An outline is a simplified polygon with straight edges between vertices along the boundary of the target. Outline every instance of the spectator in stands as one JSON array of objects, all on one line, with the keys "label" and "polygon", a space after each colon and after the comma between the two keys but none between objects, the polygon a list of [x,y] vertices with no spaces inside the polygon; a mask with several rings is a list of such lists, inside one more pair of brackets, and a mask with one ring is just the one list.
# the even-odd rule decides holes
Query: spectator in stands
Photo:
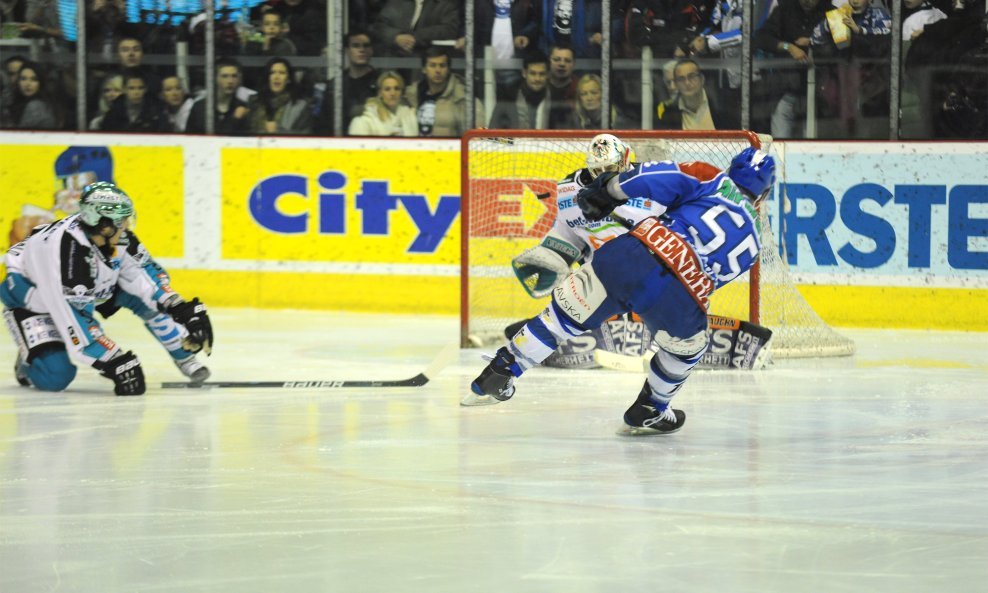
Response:
[{"label": "spectator in stands", "polygon": [[[530,48],[536,47],[539,39],[539,26],[541,22],[538,0],[475,0],[475,40],[474,55],[479,58],[483,56],[485,46],[491,46],[496,60],[507,60],[522,56]],[[506,92],[520,81],[519,71],[515,69],[500,69],[495,72],[498,88],[498,97],[502,98]]]},{"label": "spectator in stands", "polygon": [[375,24],[375,36],[381,44],[384,55],[399,56],[419,56],[435,41],[453,41],[457,38],[460,27],[457,3],[453,0],[386,0]]},{"label": "spectator in stands", "polygon": [[[371,64],[373,53],[373,43],[369,33],[361,28],[348,32],[345,37],[344,46],[347,63],[343,79],[343,98],[344,104],[343,129],[346,130],[353,118],[363,113],[368,100],[376,96],[377,92],[376,84],[378,72]],[[316,115],[315,133],[322,135],[333,135],[334,92],[333,79],[317,84],[315,99],[319,109]]]},{"label": "spectator in stands", "polygon": [[349,25],[348,30],[368,30],[374,22],[383,5],[384,0],[350,0],[348,5],[349,11]]},{"label": "spectator in stands", "polygon": [[[988,54],[986,43],[986,6],[984,0],[931,1],[925,0],[904,0],[902,39],[904,47],[903,125],[900,132],[909,137],[985,138],[988,133]],[[907,98],[917,106],[918,112],[914,114],[905,108]]]},{"label": "spectator in stands", "polygon": [[160,97],[164,110],[164,115],[168,123],[167,132],[185,133],[192,107],[195,100],[189,96],[184,82],[175,74],[163,77]]},{"label": "spectator in stands", "polygon": [[260,31],[263,36],[261,40],[248,40],[244,45],[244,55],[279,56],[294,56],[297,52],[295,45],[285,37],[285,26],[283,14],[279,8],[273,6],[261,14]]},{"label": "spectator in stands", "polygon": [[573,118],[573,112],[575,107],[577,79],[574,75],[575,54],[572,48],[563,42],[558,42],[551,47],[549,55],[549,74],[547,87],[550,99],[550,108],[549,125],[551,129],[557,128]]},{"label": "spectator in stands", "polygon": [[[806,65],[809,60],[808,51],[813,30],[824,19],[827,11],[835,9],[830,0],[779,0],[761,29],[756,32],[754,42],[755,48],[772,55],[787,56],[800,65]],[[803,137],[803,123],[806,117],[805,84],[806,69],[797,70],[789,69],[764,74],[770,87],[769,96],[781,96],[771,116],[771,132],[774,137],[781,138]]]},{"label": "spectator in stands", "polygon": [[113,55],[114,47],[114,40],[121,36],[121,27],[126,21],[126,0],[93,0],[87,7],[86,16],[87,40],[90,52],[101,53],[107,58]]},{"label": "spectator in stands", "polygon": [[719,70],[715,86],[717,100],[725,112],[732,110],[738,112],[733,116],[740,122],[741,78],[742,33],[741,29],[744,6],[742,0],[726,0],[715,4],[710,17],[710,26],[692,39],[689,45],[689,55],[699,57],[718,56],[730,64]]},{"label": "spectator in stands", "polygon": [[45,74],[38,64],[25,60],[19,69],[11,100],[4,117],[0,118],[5,127],[13,129],[40,130],[57,130],[62,128],[63,118],[58,104],[51,96]]},{"label": "spectator in stands", "polygon": [[659,103],[656,112],[655,128],[662,129],[702,130],[731,129],[739,127],[740,122],[729,115],[720,112],[709,98],[705,89],[705,77],[696,61],[686,58],[678,61],[673,72],[678,98],[671,103]]},{"label": "spectator in stands", "polygon": [[631,0],[627,9],[626,28],[625,33],[629,41],[638,51],[645,46],[651,47],[656,59],[682,58],[688,56],[690,52],[689,42],[699,33],[710,26],[710,18],[712,3],[702,0]]},{"label": "spectator in stands", "polygon": [[[215,133],[219,135],[246,135],[249,131],[249,119],[250,109],[245,101],[237,97],[238,90],[241,86],[242,72],[239,62],[231,58],[218,59],[215,66],[216,78],[216,92],[214,118],[215,128]],[[206,98],[201,98],[193,104],[186,128],[186,133],[206,134]]]},{"label": "spectator in stands", "polygon": [[18,24],[21,37],[41,40],[48,49],[57,51],[67,47],[61,25],[59,2],[40,0],[25,0],[24,21]]},{"label": "spectator in stands", "polygon": [[548,67],[548,58],[542,52],[532,51],[527,54],[523,61],[522,80],[516,92],[511,94],[509,99],[498,102],[492,114],[489,127],[496,129],[549,129],[550,103],[547,89]]},{"label": "spectator in stands", "polygon": [[[830,76],[823,79],[824,85],[833,90],[826,99],[831,102],[843,126],[841,130],[834,126],[832,131],[842,136],[863,137],[876,137],[887,136],[888,128],[887,120],[889,100],[889,65],[886,61],[891,52],[891,17],[886,9],[879,5],[869,5],[869,0],[850,0],[840,8],[842,22],[850,36],[841,46],[837,45],[828,19],[825,19],[814,28],[811,38],[811,46],[818,55],[825,58],[842,58],[826,71]],[[864,115],[880,116],[884,119],[872,133],[865,133],[859,124],[859,118]],[[818,85],[822,77],[818,72]]]},{"label": "spectator in stands", "polygon": [[133,71],[141,75],[145,82],[149,92],[156,96],[160,92],[161,80],[152,68],[143,65],[144,52],[142,42],[134,37],[125,36],[118,41],[117,52],[119,67],[125,73]]},{"label": "spectator in stands", "polygon": [[295,47],[299,56],[314,56],[321,55],[327,43],[326,12],[325,3],[320,0],[284,0],[280,3],[269,1],[269,6],[277,5],[284,15],[284,21],[288,27],[287,37]]},{"label": "spectator in stands", "polygon": [[541,0],[542,46],[550,53],[553,45],[564,45],[571,48],[577,58],[599,58],[601,54],[602,32],[602,15],[601,2],[597,0]]},{"label": "spectator in stands", "polygon": [[252,133],[259,134],[298,135],[311,133],[313,122],[311,109],[307,101],[302,97],[291,65],[285,58],[273,58],[265,65],[266,83],[252,99],[250,121],[250,129]]},{"label": "spectator in stands", "polygon": [[[404,93],[405,100],[416,113],[420,136],[445,137],[459,137],[466,131],[467,109],[470,104],[463,81],[450,71],[450,57],[444,48],[432,47],[427,49],[422,59],[422,68],[423,78],[418,84],[409,86]],[[479,102],[477,102],[475,113],[482,113]]]},{"label": "spectator in stands", "polygon": [[115,100],[123,94],[123,75],[116,74],[104,77],[101,87],[100,95],[97,106],[97,111],[90,120],[88,129],[92,131],[103,130],[103,121],[111,106]]},{"label": "spectator in stands", "polygon": [[396,136],[413,137],[418,135],[418,124],[414,111],[409,107],[401,103],[405,85],[403,77],[395,71],[384,71],[377,78],[377,96],[367,102],[364,113],[352,120],[347,133],[352,136]]},{"label": "spectator in stands", "polygon": [[113,102],[103,121],[102,129],[106,131],[118,131],[156,133],[168,131],[168,123],[157,97],[149,93],[144,79],[138,71],[133,70],[123,75],[124,87],[124,93]]},{"label": "spectator in stands", "polygon": [[8,107],[13,98],[14,90],[17,85],[17,78],[20,69],[26,61],[24,57],[16,55],[3,60],[4,72],[0,79],[0,110]]},{"label": "spectator in stands", "polygon": [[[600,130],[604,128],[602,124],[602,80],[597,74],[585,74],[577,81],[577,100],[571,117],[563,123],[562,128],[567,129]],[[635,125],[612,105],[610,112],[609,129],[631,129]]]}]

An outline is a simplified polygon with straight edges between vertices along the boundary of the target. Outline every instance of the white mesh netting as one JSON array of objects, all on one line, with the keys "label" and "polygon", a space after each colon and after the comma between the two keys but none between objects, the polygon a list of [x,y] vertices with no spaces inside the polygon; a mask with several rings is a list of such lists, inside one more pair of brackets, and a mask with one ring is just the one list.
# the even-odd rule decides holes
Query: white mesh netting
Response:
[{"label": "white mesh netting", "polygon": [[[504,339],[503,330],[510,323],[533,316],[548,303],[548,299],[532,300],[519,284],[511,268],[511,258],[539,243],[551,226],[556,213],[555,198],[556,181],[585,165],[585,150],[594,134],[587,132],[548,132],[535,136],[525,132],[494,136],[474,131],[464,139],[465,171],[463,198],[462,333],[464,345],[489,345]],[[762,216],[762,247],[759,280],[753,285],[748,273],[714,293],[709,313],[754,320],[750,303],[754,300],[758,309],[757,322],[773,330],[772,350],[774,357],[833,356],[853,354],[854,344],[824,323],[799,293],[780,254],[767,216]],[[617,134],[633,147],[636,161],[671,160],[678,162],[700,160],[726,169],[732,157],[746,147],[760,142],[766,151],[771,138],[740,132],[689,133],[683,132],[621,132]]]}]

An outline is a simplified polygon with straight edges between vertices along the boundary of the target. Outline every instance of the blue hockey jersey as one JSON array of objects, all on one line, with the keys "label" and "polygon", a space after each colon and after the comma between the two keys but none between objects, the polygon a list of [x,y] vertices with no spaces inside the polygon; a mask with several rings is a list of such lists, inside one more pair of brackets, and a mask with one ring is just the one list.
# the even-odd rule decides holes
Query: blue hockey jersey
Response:
[{"label": "blue hockey jersey", "polygon": [[620,188],[630,198],[643,198],[657,202],[665,208],[659,218],[664,224],[693,247],[704,269],[718,288],[746,272],[757,260],[760,249],[760,223],[757,210],[726,174],[721,174],[705,183],[680,171],[675,162],[644,162],[618,176]]}]

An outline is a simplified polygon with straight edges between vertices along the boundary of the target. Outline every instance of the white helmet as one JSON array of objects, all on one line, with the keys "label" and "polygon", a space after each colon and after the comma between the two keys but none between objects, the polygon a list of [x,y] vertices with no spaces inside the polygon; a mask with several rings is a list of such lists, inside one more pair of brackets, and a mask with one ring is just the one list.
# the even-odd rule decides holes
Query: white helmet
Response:
[{"label": "white helmet", "polygon": [[588,149],[586,163],[591,176],[595,178],[602,173],[606,171],[622,172],[630,169],[630,163],[632,156],[632,148],[613,134],[599,134],[592,139]]}]

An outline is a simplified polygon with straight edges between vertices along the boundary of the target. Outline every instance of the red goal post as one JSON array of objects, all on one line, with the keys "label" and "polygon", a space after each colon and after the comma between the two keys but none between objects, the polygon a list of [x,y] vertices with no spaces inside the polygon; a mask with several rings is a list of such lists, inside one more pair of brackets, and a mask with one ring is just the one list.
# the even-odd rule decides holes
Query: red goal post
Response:
[{"label": "red goal post", "polygon": [[[586,149],[596,131],[512,130],[471,130],[462,137],[461,262],[461,345],[466,346],[492,345],[504,340],[503,329],[508,324],[537,314],[549,299],[533,300],[516,281],[510,259],[540,242],[553,223],[556,212],[556,182],[585,164]],[[820,335],[831,332],[800,296],[777,249],[766,213],[762,212],[762,253],[759,263],[743,276],[717,291],[711,302],[710,313],[750,320],[772,328],[780,340],[773,339],[773,351],[782,351],[782,356],[807,356],[850,353],[844,343],[831,353],[834,339]],[[749,145],[767,151],[772,138],[744,130],[720,131],[636,131],[610,131],[631,145],[635,162],[670,160],[677,162],[704,161],[725,170],[734,156]],[[767,265],[771,284],[770,294],[765,294],[763,282]]]}]

